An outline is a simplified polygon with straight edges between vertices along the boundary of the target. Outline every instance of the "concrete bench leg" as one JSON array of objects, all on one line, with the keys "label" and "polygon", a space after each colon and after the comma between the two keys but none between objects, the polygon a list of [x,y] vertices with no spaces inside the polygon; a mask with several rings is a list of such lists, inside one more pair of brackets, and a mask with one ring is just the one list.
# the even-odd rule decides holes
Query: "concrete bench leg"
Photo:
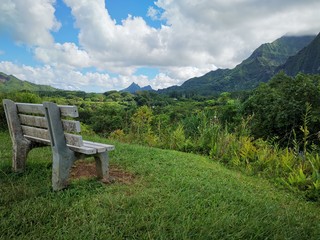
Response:
[{"label": "concrete bench leg", "polygon": [[73,152],[68,152],[70,153],[63,154],[53,153],[52,175],[52,187],[54,191],[57,191],[63,189],[67,187],[71,168],[75,160],[75,157]]},{"label": "concrete bench leg", "polygon": [[21,140],[21,141],[14,143],[13,148],[13,158],[12,165],[13,171],[18,172],[23,172],[25,169],[26,165],[26,161],[28,153],[31,149],[30,144],[29,142],[25,140]]},{"label": "concrete bench leg", "polygon": [[16,104],[12,101],[4,98],[3,103],[6,117],[8,125],[9,132],[12,140],[13,146],[13,150],[12,165],[13,171],[18,172],[23,172],[25,169],[27,156],[29,151],[31,150],[31,144],[28,140],[24,138],[18,114]]},{"label": "concrete bench leg", "polygon": [[99,179],[104,179],[108,180],[109,178],[109,161],[108,152],[102,152],[104,153],[100,153],[94,156],[96,162],[96,166],[97,176]]}]

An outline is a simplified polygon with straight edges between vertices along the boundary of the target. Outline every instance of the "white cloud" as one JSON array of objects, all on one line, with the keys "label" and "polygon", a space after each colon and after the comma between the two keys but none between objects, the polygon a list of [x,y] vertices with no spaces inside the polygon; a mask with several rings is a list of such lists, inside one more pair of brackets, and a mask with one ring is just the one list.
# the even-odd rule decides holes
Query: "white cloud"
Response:
[{"label": "white cloud", "polygon": [[[79,29],[78,46],[73,42],[61,43],[54,43],[50,32],[59,29],[60,24],[54,16],[55,0],[3,0],[0,6],[0,27],[12,31],[15,41],[25,43],[32,46],[36,59],[47,65],[43,67],[9,66],[13,73],[22,75],[29,80],[41,82],[47,73],[51,84],[58,87],[89,89],[91,85],[104,91],[108,89],[121,89],[128,86],[133,81],[142,86],[151,84],[153,88],[163,88],[172,85],[178,85],[189,78],[202,75],[216,67],[229,68],[233,67],[251,54],[253,50],[263,43],[272,41],[286,34],[317,34],[320,30],[320,0],[303,1],[299,0],[271,0],[267,1],[255,0],[159,0],[155,1],[156,7],[150,7],[146,15],[153,19],[160,19],[168,24],[157,29],[149,26],[141,16],[131,16],[118,23],[111,18],[104,0],[63,0],[70,7],[75,20],[75,26]],[[136,76],[135,72],[139,67],[158,68],[160,72],[157,76],[151,78],[142,75]],[[82,68],[95,68],[103,72],[111,72],[119,74],[116,78],[104,73],[83,73]],[[5,68],[3,61],[0,67]]]},{"label": "white cloud", "polygon": [[[288,33],[303,34],[308,33],[317,34],[320,30],[320,14],[317,13],[320,8],[320,1],[295,1],[287,0],[281,1],[273,0],[269,1],[253,0],[235,0],[231,1],[219,0],[202,0],[198,1],[184,0],[159,0],[155,3],[164,10],[162,18],[167,19],[172,31],[171,39],[172,47],[179,48],[183,51],[193,49],[198,53],[208,54],[211,58],[207,58],[211,63],[219,67],[233,67],[247,57],[256,48],[263,43],[271,41]],[[200,64],[194,66],[203,66]]]},{"label": "white cloud", "polygon": [[171,78],[166,75],[161,73],[151,80],[145,75],[120,75],[116,77],[112,77],[106,73],[91,72],[83,73],[74,69],[57,67],[48,65],[41,67],[33,67],[25,65],[18,65],[14,63],[6,61],[2,61],[0,64],[0,72],[2,72],[13,75],[22,80],[25,80],[33,83],[49,85],[59,89],[74,90],[80,90],[90,92],[103,92],[111,90],[120,90],[126,88],[133,82],[135,82],[141,86],[151,85],[155,89],[167,87],[173,85],[176,81],[175,79]]},{"label": "white cloud", "polygon": [[57,43],[52,46],[48,47],[39,47],[35,49],[35,57],[39,60],[46,64],[50,64],[50,65],[63,67],[68,66],[75,68],[83,68],[90,67],[92,64],[89,56],[86,51],[80,49],[73,43],[65,43],[63,44]]},{"label": "white cloud", "polygon": [[147,15],[149,17],[153,20],[159,20],[161,19],[160,15],[160,11],[151,6],[151,7],[148,8]]},{"label": "white cloud", "polygon": [[143,18],[129,16],[120,24],[116,24],[111,18],[107,11],[103,0],[85,1],[69,0],[65,0],[68,6],[72,9],[72,13],[75,17],[76,21],[76,25],[80,30],[79,37],[79,41],[81,45],[88,53],[92,58],[94,62],[94,66],[100,69],[108,70],[124,74],[128,74],[127,66],[130,70],[129,73],[132,73],[132,68],[147,65],[154,66],[164,64],[164,58],[170,57],[166,50],[164,38],[159,31],[147,25]]},{"label": "white cloud", "polygon": [[257,47],[261,44],[275,39],[287,33],[295,34],[302,33],[317,33],[320,28],[320,15],[318,11],[320,7],[320,2],[315,0],[305,1],[293,1],[285,0],[280,2],[273,0],[267,2],[258,0],[235,0],[231,1],[213,0],[159,0],[154,3],[163,11],[162,16],[158,16],[159,11],[153,7],[149,8],[147,15],[154,18],[160,18],[166,20],[168,25],[157,29],[148,26],[142,18],[130,16],[119,24],[112,20],[107,10],[103,0],[84,1],[72,0],[64,0],[71,9],[76,21],[76,26],[80,29],[79,40],[81,45],[93,60],[96,67],[124,74],[132,74],[135,68],[142,66],[167,68],[174,67],[192,67],[206,69],[208,65],[222,67],[233,67],[247,57]]},{"label": "white cloud", "polygon": [[[151,85],[153,89],[160,89],[179,84],[183,82],[182,78],[190,78],[196,75],[199,76],[206,72],[200,72],[200,69],[191,69],[193,68],[181,69],[173,68],[165,73],[160,73],[151,79],[147,76],[143,75],[120,75],[113,77],[106,73],[91,72],[83,73],[74,69],[69,68],[65,68],[47,65],[40,67],[33,67],[25,65],[20,65],[7,61],[0,61],[0,72],[2,72],[13,75],[22,80],[25,80],[33,83],[49,85],[59,89],[74,90],[80,90],[90,92],[105,92],[111,90],[120,90],[126,88],[133,82],[143,86]],[[182,79],[179,81],[176,79]]]},{"label": "white cloud", "polygon": [[46,65],[42,67],[32,67],[24,65],[17,65],[11,62],[3,61],[0,64],[0,72],[9,73],[17,77],[22,80],[26,80],[33,83],[50,85],[54,87],[62,89],[90,91],[102,92],[107,91],[111,89],[117,89],[123,85],[119,84],[118,80],[111,78],[108,74],[94,73],[90,72],[86,73],[82,73],[76,70],[68,69]]},{"label": "white cloud", "polygon": [[23,43],[27,44],[31,46],[45,46],[49,45],[53,43],[53,38],[50,33],[50,31],[57,31],[60,27],[60,23],[56,19],[54,15],[55,9],[53,5],[55,2],[55,0],[1,0],[0,9],[0,29],[4,30],[10,33],[15,41],[19,43]]}]

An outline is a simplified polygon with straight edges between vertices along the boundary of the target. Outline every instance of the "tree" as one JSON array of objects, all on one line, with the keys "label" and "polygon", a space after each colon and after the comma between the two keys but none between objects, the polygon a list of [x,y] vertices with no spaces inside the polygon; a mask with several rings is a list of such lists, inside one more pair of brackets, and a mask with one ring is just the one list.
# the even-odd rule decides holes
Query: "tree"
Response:
[{"label": "tree", "polygon": [[[290,139],[291,139],[293,130],[297,133],[297,138],[302,138],[302,133],[299,129],[303,124],[303,117],[306,111],[306,106],[311,105],[311,109],[309,125],[309,129],[314,133],[318,132],[320,129],[320,76],[299,74],[295,77],[290,77],[281,72],[273,77],[268,84],[262,84],[258,87],[244,104],[244,110],[247,115],[253,115],[252,122],[252,133],[257,137],[268,138],[278,136],[281,141],[287,144]],[[317,137],[314,137],[313,141],[317,141]]]},{"label": "tree", "polygon": [[131,131],[136,142],[143,143],[149,143],[149,141],[155,141],[155,137],[152,132],[151,123],[151,122],[153,118],[153,114],[151,108],[147,106],[142,106],[137,109],[136,113],[134,113],[131,119],[132,121],[131,127]]},{"label": "tree", "polygon": [[124,107],[119,104],[115,103],[109,104],[111,103],[105,103],[100,106],[92,116],[90,120],[92,124],[93,130],[97,133],[107,136],[112,132],[115,130],[119,129],[123,129],[125,123],[124,118],[125,120],[125,114]]}]

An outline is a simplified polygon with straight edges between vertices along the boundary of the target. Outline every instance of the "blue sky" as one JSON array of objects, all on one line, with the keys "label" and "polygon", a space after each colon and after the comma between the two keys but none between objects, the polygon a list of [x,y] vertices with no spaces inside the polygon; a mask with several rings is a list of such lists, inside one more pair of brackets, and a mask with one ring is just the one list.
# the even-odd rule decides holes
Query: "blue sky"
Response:
[{"label": "blue sky", "polygon": [[272,41],[284,35],[296,35],[317,34],[320,30],[320,0],[286,0],[280,1],[240,0],[153,0],[23,0],[2,0],[0,7],[0,71],[14,75],[21,79],[40,84],[47,84],[62,89],[81,90],[89,92],[102,92],[122,89],[135,82],[141,86],[150,85],[155,89],[178,85],[192,77],[199,76],[217,68],[231,68],[250,55],[254,49],[263,43]]}]

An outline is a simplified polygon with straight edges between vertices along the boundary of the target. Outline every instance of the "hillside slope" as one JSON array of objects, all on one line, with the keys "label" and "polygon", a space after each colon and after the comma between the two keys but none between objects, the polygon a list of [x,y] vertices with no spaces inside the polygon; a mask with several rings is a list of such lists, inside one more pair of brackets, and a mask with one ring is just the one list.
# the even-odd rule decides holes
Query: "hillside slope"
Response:
[{"label": "hillside slope", "polygon": [[40,85],[21,80],[11,75],[8,75],[4,73],[0,72],[0,92],[11,92],[22,91],[24,90],[33,92],[42,91],[56,91],[57,89],[47,85]]},{"label": "hillside slope", "polygon": [[158,92],[165,93],[176,92],[186,94],[195,93],[201,95],[209,95],[216,94],[227,91],[228,92],[232,92],[252,89],[258,86],[259,83],[268,81],[274,74],[276,69],[281,65],[291,56],[295,55],[300,50],[309,44],[316,36],[291,37],[289,36],[284,36],[271,43],[263,44],[253,52],[251,56],[232,69],[219,69],[208,73],[203,76],[190,79],[185,82],[180,86],[176,86],[161,90]]},{"label": "hillside slope", "polygon": [[[0,152],[1,156],[0,167],[0,216],[4,216],[0,222],[0,236],[4,239],[78,239],[80,235],[82,239],[241,239],[320,239],[320,223],[319,206],[305,201],[287,192],[281,191],[260,178],[249,177],[238,172],[229,170],[205,157],[173,151],[116,143],[116,150],[111,153],[110,163],[112,168],[123,174],[129,173],[134,176],[134,181],[123,181],[105,185],[94,179],[84,179],[72,180],[69,189],[56,193],[51,191],[51,150],[47,148],[34,149],[29,154],[26,173],[18,175],[11,172],[11,146],[9,134],[0,132]],[[88,140],[111,143],[104,138],[92,137]]]}]

